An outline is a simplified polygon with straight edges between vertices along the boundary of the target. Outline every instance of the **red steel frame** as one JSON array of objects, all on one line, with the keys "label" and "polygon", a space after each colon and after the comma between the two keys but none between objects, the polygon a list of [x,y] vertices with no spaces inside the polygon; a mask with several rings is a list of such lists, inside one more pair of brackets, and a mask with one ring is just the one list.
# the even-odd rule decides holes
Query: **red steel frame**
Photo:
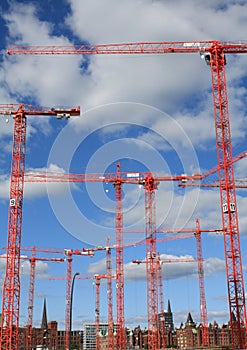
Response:
[{"label": "red steel frame", "polygon": [[[150,172],[139,172],[139,177],[132,178],[127,175],[130,173],[122,172],[120,170],[120,164],[117,164],[117,173],[73,174],[25,174],[25,181],[30,182],[109,182],[113,183],[115,188],[115,199],[116,207],[115,220],[116,242],[116,290],[117,328],[117,333],[116,344],[117,348],[121,350],[125,349],[126,345],[125,323],[124,316],[124,267],[123,224],[122,201],[122,184],[124,183],[140,185],[153,178]],[[157,175],[155,178],[155,182],[164,181],[180,181],[185,179],[192,180],[195,176],[180,175],[182,176]],[[195,178],[198,178],[197,174]]]},{"label": "red steel frame", "polygon": [[202,325],[202,345],[205,346],[209,346],[208,323],[208,316],[206,304],[205,288],[204,283],[204,270],[203,261],[202,248],[201,239],[200,222],[198,218],[196,221],[196,231],[195,233],[197,249],[198,271],[199,284],[200,298],[200,321]]},{"label": "red steel frame", "polygon": [[32,327],[33,317],[34,301],[34,297],[35,277],[36,265],[36,261],[42,261],[59,262],[63,262],[66,260],[63,258],[46,258],[36,257],[36,248],[35,246],[31,258],[24,258],[29,260],[30,262],[30,281],[29,288],[28,309],[28,316],[27,329],[26,346],[27,348],[31,348],[33,343],[32,342]]},{"label": "red steel frame", "polygon": [[165,328],[165,324],[164,305],[164,300],[163,287],[162,268],[162,262],[160,259],[160,253],[158,253],[157,266],[157,276],[158,280],[159,296],[159,301],[161,318],[159,324],[160,324],[161,338],[161,346],[164,350],[166,346]]},{"label": "red steel frame", "polygon": [[[70,307],[71,297],[71,293],[72,273],[72,262],[73,260],[72,255],[94,256],[94,252],[93,251],[89,249],[84,251],[84,250],[80,251],[76,249],[77,250],[69,249],[64,249],[64,253],[67,257],[67,263],[66,284],[66,298],[65,319],[65,346],[67,350],[69,347],[70,327],[70,314],[71,309]],[[85,276],[86,279],[89,276]]]},{"label": "red steel frame", "polygon": [[158,280],[157,275],[157,263],[156,240],[156,214],[155,191],[157,188],[157,184],[152,176],[147,176],[145,180],[144,186],[145,190],[145,207],[146,229],[146,265],[147,299],[148,323],[148,350],[156,350],[160,348],[160,341],[158,327],[158,297],[157,290],[158,292],[157,284]]},{"label": "red steel frame", "polygon": [[100,338],[99,334],[100,330],[100,282],[101,278],[100,275],[96,275],[94,276],[95,280],[95,336],[96,350],[100,350]]},{"label": "red steel frame", "polygon": [[123,239],[123,223],[122,200],[122,184],[120,170],[120,163],[117,166],[116,180],[114,183],[115,190],[116,210],[115,222],[116,238],[116,293],[117,315],[117,319],[116,321],[117,325],[117,329],[116,348],[119,350],[124,350],[126,347],[125,318],[124,320],[124,262]]},{"label": "red steel frame", "polygon": [[230,307],[230,321],[232,329],[232,342],[234,349],[238,348],[243,349],[246,345],[246,312],[244,286],[242,267],[242,262],[240,246],[240,235],[239,230],[237,209],[236,192],[234,177],[234,169],[232,159],[232,145],[230,127],[230,120],[228,108],[228,100],[227,93],[225,64],[226,62],[224,52],[221,48],[215,47],[211,52],[210,62],[212,77],[212,90],[214,105],[214,115],[216,135],[216,146],[219,168],[218,172],[220,189],[220,196],[222,219],[222,225],[224,229],[224,242],[229,305]]},{"label": "red steel frame", "polygon": [[[45,110],[39,107],[28,106],[21,104],[17,106],[13,104],[7,105],[0,105],[0,113],[6,115],[14,115],[14,127],[12,153],[12,161],[10,179],[10,197],[8,217],[8,232],[6,258],[6,272],[3,286],[2,301],[2,314],[1,331],[0,348],[3,350],[18,350],[18,345],[19,314],[20,300],[20,252],[22,224],[22,210],[24,182],[25,159],[26,143],[26,130],[27,122],[26,115],[45,116],[57,116],[61,111],[56,109]],[[61,112],[70,115],[80,115],[80,107],[67,110]]]},{"label": "red steel frame", "polygon": [[35,261],[36,255],[36,248],[34,247],[32,254],[32,258],[30,258],[30,278],[29,289],[28,308],[28,315],[27,330],[26,345],[27,347],[31,347],[32,345],[32,331],[33,317],[34,297],[35,274],[36,270],[36,259]]},{"label": "red steel frame", "polygon": [[17,350],[18,342],[19,313],[20,301],[20,251],[22,220],[22,206],[23,198],[24,176],[25,160],[26,138],[26,119],[25,112],[21,110],[15,114],[14,121],[13,150],[12,148],[12,166],[10,180],[10,200],[8,222],[8,239],[7,248],[6,269],[6,273],[4,281],[2,297],[2,316],[1,339],[1,349]]},{"label": "red steel frame", "polygon": [[65,317],[65,349],[69,349],[70,325],[70,305],[71,293],[72,273],[72,259],[73,261],[72,255],[72,251],[70,250],[65,250],[65,254],[67,255],[67,264],[66,283],[66,298]]},{"label": "red steel frame", "polygon": [[[114,327],[113,312],[112,291],[112,280],[111,278],[107,278],[107,291],[108,311],[108,349],[110,350],[114,350]],[[111,251],[109,237],[107,237],[106,242],[106,270],[107,276],[112,276],[112,268],[111,255]]]},{"label": "red steel frame", "polygon": [[[95,326],[96,346],[96,350],[100,350],[101,346],[100,345],[100,334],[99,336],[100,328],[100,284],[101,278],[104,278],[108,280],[108,281],[116,277],[112,275],[98,274],[94,276],[96,289],[95,298]],[[109,347],[106,349],[114,349],[114,347],[110,348]],[[108,310],[108,320],[109,318],[109,308]],[[108,333],[109,331],[109,321],[108,323]],[[107,291],[108,293],[108,289],[107,287]],[[109,344],[109,339],[108,342]]]},{"label": "red steel frame", "polygon": [[[150,190],[154,184],[156,190],[157,184],[161,181],[177,181],[197,179],[198,181],[198,174],[192,176],[182,175],[180,176],[176,175],[174,176],[158,174],[154,177],[150,172],[139,172],[139,178],[132,178],[128,176],[129,173],[120,172],[120,164],[118,164],[117,173],[67,174],[44,174],[40,173],[26,174],[25,181],[30,182],[92,182],[109,182],[113,183],[115,187],[116,205],[116,238],[117,242],[115,246],[116,250],[116,254],[117,268],[123,266],[123,230],[122,199],[122,185],[123,183],[143,185],[144,183],[145,188],[153,194],[146,194],[145,197],[147,199],[146,203],[149,203],[150,207],[146,212],[146,219],[150,214],[150,209],[152,217],[150,221],[147,219],[146,221],[152,225],[153,215],[153,210],[155,210],[155,192]],[[119,321],[116,322],[119,326],[118,329],[124,329],[124,323],[119,323],[124,321],[124,307],[122,306],[124,302],[124,294],[123,292],[124,284],[119,284],[118,279],[124,282],[124,271],[121,269],[116,276],[117,290],[119,285],[123,285],[121,292],[117,298],[116,302],[117,310],[117,315],[123,312],[122,317],[118,317]],[[158,281],[150,290],[151,295],[157,294],[157,289]],[[151,251],[154,247],[153,242],[152,241],[149,248],[149,242],[147,239],[147,252]],[[171,229],[159,229],[160,232],[176,232],[179,230]],[[157,314],[153,314],[150,309],[149,320],[156,318],[156,324],[157,322]],[[184,229],[179,232],[189,232],[194,233],[195,229]],[[150,273],[147,274],[147,279],[150,280]],[[157,337],[158,343],[160,342],[159,333]],[[214,232],[217,230],[206,230],[206,233],[210,231]],[[151,331],[149,337],[151,342],[152,333]],[[158,308],[154,307],[155,312],[158,312]],[[119,341],[119,347],[122,344],[121,339]],[[149,291],[149,287],[147,283],[147,288]],[[154,250],[156,252],[156,244]],[[157,273],[155,278],[158,278]],[[156,238],[156,233],[154,229],[155,235]],[[150,196],[151,200],[148,199]]]},{"label": "red steel frame", "polygon": [[82,45],[60,46],[40,46],[27,46],[29,45],[17,46],[13,45],[8,47],[7,54],[12,55],[72,55],[76,54],[83,55],[93,55],[97,54],[102,55],[107,54],[119,54],[123,55],[138,54],[168,54],[185,53],[208,52],[213,49],[218,48],[229,54],[236,54],[247,53],[247,41],[235,41],[237,42],[211,40],[210,41],[174,42],[141,42],[118,44],[119,43],[111,44],[102,44],[92,45],[88,44]]}]

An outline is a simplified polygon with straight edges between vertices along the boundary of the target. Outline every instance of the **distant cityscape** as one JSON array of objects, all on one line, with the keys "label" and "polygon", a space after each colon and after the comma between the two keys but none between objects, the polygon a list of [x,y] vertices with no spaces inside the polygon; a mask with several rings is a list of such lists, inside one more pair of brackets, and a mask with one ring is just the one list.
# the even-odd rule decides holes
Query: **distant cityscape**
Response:
[{"label": "distant cityscape", "polygon": [[[232,330],[229,323],[220,325],[216,322],[210,323],[207,328],[208,341],[208,345],[203,344],[203,325],[195,323],[190,311],[185,319],[185,323],[181,323],[179,327],[174,327],[173,314],[171,308],[170,300],[168,300],[168,305],[167,310],[158,314],[157,321],[157,328],[159,331],[160,349],[183,349],[187,350],[198,349],[232,349]],[[57,321],[47,321],[46,300],[44,303],[41,325],[40,328],[32,328],[32,339],[27,339],[29,333],[27,327],[19,328],[19,349],[30,349],[27,344],[32,344],[31,349],[56,350],[66,350],[66,330],[59,330]],[[96,347],[96,327],[95,323],[83,324],[81,330],[72,330],[70,335],[71,349],[76,350],[96,349],[105,350],[109,349],[108,342],[108,323],[100,323],[98,335],[98,344]],[[133,328],[125,328],[126,338],[126,349],[148,349],[148,332],[147,328],[142,329],[139,324]],[[114,346],[116,343],[117,328],[114,324]]]}]

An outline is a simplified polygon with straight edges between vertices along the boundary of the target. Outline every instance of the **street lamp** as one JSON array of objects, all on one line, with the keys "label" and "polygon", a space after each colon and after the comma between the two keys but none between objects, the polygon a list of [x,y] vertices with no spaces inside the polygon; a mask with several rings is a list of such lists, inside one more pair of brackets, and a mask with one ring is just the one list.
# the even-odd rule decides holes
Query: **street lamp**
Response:
[{"label": "street lamp", "polygon": [[71,350],[71,342],[72,326],[72,311],[73,295],[74,283],[76,276],[77,276],[81,273],[77,272],[76,272],[73,277],[72,282],[71,288],[70,303],[70,320],[69,327],[70,325],[69,330],[69,350]]}]

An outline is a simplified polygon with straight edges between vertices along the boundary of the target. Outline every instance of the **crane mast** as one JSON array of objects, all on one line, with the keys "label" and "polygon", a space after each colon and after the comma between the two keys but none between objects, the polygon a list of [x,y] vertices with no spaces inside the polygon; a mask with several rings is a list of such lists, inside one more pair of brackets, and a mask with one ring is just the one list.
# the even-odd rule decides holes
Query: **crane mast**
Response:
[{"label": "crane mast", "polygon": [[157,275],[158,283],[159,295],[160,315],[160,320],[158,320],[159,328],[158,328],[161,333],[161,346],[164,350],[166,346],[165,329],[165,323],[164,304],[163,284],[162,271],[162,262],[160,259],[160,253],[158,253],[157,264]]},{"label": "crane mast", "polygon": [[33,317],[34,297],[35,276],[36,268],[36,264],[35,260],[36,256],[36,247],[34,247],[32,254],[32,258],[30,258],[30,278],[29,287],[28,306],[28,314],[27,331],[26,346],[29,347],[32,345],[32,331]]},{"label": "crane mast", "polygon": [[195,233],[197,249],[198,271],[199,286],[200,296],[200,320],[202,324],[202,345],[205,346],[209,346],[208,323],[208,316],[206,304],[205,288],[204,283],[204,270],[203,261],[202,248],[201,239],[200,222],[198,218],[196,221],[196,231]]},{"label": "crane mast", "polygon": [[116,238],[116,293],[117,315],[117,334],[116,345],[118,350],[124,350],[126,347],[125,321],[124,318],[124,260],[123,237],[123,223],[122,200],[122,185],[120,169],[120,163],[117,164],[116,180],[114,183],[115,190],[116,210],[115,222]]},{"label": "crane mast", "polygon": [[[26,138],[26,117],[25,112],[21,109],[19,109],[14,118],[14,129],[12,155],[12,163],[10,181],[10,197],[8,217],[8,233],[7,246],[6,269],[6,273],[4,281],[2,299],[2,316],[1,339],[1,349],[17,349],[18,343],[19,311],[20,303],[20,280],[19,276],[20,272],[20,250],[19,250],[21,239],[22,217],[22,206],[23,198],[24,176],[25,160]],[[11,347],[13,343],[15,347]]]},{"label": "crane mast", "polygon": [[72,274],[72,267],[73,255],[77,255],[90,256],[90,257],[94,256],[94,254],[91,249],[87,250],[82,250],[82,251],[70,249],[64,249],[64,253],[67,257],[67,262],[66,283],[66,298],[65,319],[65,349],[69,349],[70,328],[70,315],[71,307],[70,309],[71,298],[71,294]]},{"label": "crane mast", "polygon": [[[100,350],[100,326],[100,282],[102,278],[109,280],[110,280],[113,278],[115,278],[115,276],[111,275],[101,274],[98,274],[94,275],[96,291],[95,302],[95,325],[96,345],[96,350]],[[108,345],[108,349],[114,349],[114,347],[110,348]],[[109,318],[109,313],[108,316]],[[108,325],[109,327],[109,322]]]},{"label": "crane mast", "polygon": [[100,328],[100,275],[96,275],[94,276],[95,282],[95,346],[96,350],[100,350],[100,340],[99,336]]},{"label": "crane mast", "polygon": [[67,255],[67,263],[66,282],[66,298],[65,317],[65,349],[69,349],[69,344],[70,332],[69,334],[70,326],[70,305],[71,293],[72,273],[72,259],[73,261],[72,254],[72,250],[66,249],[65,250],[65,255]]},{"label": "crane mast", "polygon": [[27,331],[26,344],[27,348],[32,347],[33,342],[32,341],[32,327],[33,319],[34,299],[34,295],[35,279],[36,265],[36,261],[42,261],[59,262],[63,262],[66,260],[63,258],[48,258],[36,257],[36,248],[35,246],[32,255],[32,257],[24,259],[29,260],[30,264],[30,279],[29,288],[28,309],[28,316]]},{"label": "crane mast", "polygon": [[[156,281],[153,283],[148,285],[148,279],[154,278],[154,274],[152,277],[146,276],[147,283],[147,294],[154,299],[156,303],[154,307],[150,307],[155,303],[147,301],[148,308],[150,308],[148,318],[149,320],[154,322],[154,331],[148,333],[148,349],[152,349],[153,343],[155,342],[158,344],[156,350],[160,348],[160,342],[163,348],[165,345],[165,319],[158,320],[158,289],[160,296],[160,303],[164,313],[164,309],[163,298],[163,291],[161,291],[162,287],[163,289],[161,265],[164,263],[178,263],[182,262],[182,263],[186,262],[195,263],[198,259],[190,258],[183,258],[175,259],[177,258],[160,259],[159,253],[156,258],[157,259],[153,258],[154,262],[156,266],[156,277],[155,275]],[[149,273],[147,267],[150,263],[150,255],[149,253],[145,260],[139,260],[133,259],[132,263],[138,264],[145,263],[146,267],[146,275]],[[150,313],[155,312],[155,315]],[[160,330],[161,332],[161,338],[160,335]]]},{"label": "crane mast", "polygon": [[[110,350],[114,350],[114,325],[113,314],[112,293],[112,280],[111,278],[107,278],[107,291],[108,311],[108,349]],[[109,237],[107,237],[106,240],[106,272],[107,276],[112,276],[112,270],[111,251]]]},{"label": "crane mast", "polygon": [[157,280],[158,282],[157,273],[157,267],[156,236],[156,212],[155,191],[157,188],[157,183],[152,176],[145,178],[144,188],[145,190],[145,208],[146,230],[146,269],[147,291],[148,324],[148,349],[153,350],[159,349],[160,343],[158,328],[158,322],[157,318],[158,312],[158,307]]},{"label": "crane mast", "polygon": [[218,174],[220,186],[220,197],[222,220],[222,225],[225,229],[224,234],[224,241],[228,294],[228,298],[230,306],[230,321],[232,328],[232,341],[234,348],[244,348],[246,343],[245,329],[246,325],[246,312],[244,286],[242,267],[242,262],[240,246],[240,237],[238,221],[236,194],[236,190],[234,178],[234,168],[232,162],[232,145],[230,127],[230,119],[228,107],[228,98],[227,94],[225,66],[226,62],[225,57],[224,50],[215,48],[211,54],[210,61],[212,80],[212,90],[214,105],[214,116],[216,135],[216,150],[218,159],[219,169]]},{"label": "crane mast", "polygon": [[0,114],[5,115],[13,115],[14,121],[14,126],[12,152],[12,159],[10,179],[10,195],[8,215],[8,232],[6,258],[6,270],[3,287],[2,302],[2,313],[0,346],[2,350],[18,350],[18,344],[19,314],[20,300],[20,253],[22,222],[22,210],[24,182],[25,159],[26,147],[26,137],[27,115],[38,116],[57,116],[61,117],[65,116],[67,118],[71,115],[80,115],[80,108],[76,108],[63,110],[49,109],[44,109],[22,104],[16,105],[10,104],[8,105],[0,105]]}]

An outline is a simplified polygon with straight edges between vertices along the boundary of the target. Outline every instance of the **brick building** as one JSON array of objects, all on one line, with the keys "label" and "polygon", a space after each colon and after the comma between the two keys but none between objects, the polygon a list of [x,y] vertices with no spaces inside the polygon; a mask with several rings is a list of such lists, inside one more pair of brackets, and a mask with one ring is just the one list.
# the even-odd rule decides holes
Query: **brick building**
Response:
[{"label": "brick building", "polygon": [[[176,330],[177,345],[179,349],[202,349],[202,324],[196,324],[193,320],[191,315],[189,312],[186,323],[181,325]],[[213,324],[209,324],[208,328],[209,344],[208,348],[213,349],[232,349],[231,342],[231,328],[229,324],[224,324],[220,327],[215,321]]]},{"label": "brick building", "polygon": [[[160,313],[158,316],[159,327],[160,333],[160,338],[162,338],[162,329],[160,326],[162,321],[164,317],[167,317],[164,330],[165,334],[165,343],[167,348],[174,348],[188,350],[203,349],[202,342],[202,324],[196,324],[193,320],[191,313],[188,313],[186,322],[181,324],[178,328],[174,328],[172,312],[170,306],[170,302],[168,302],[168,308],[167,312]],[[215,322],[213,324],[209,324],[208,329],[209,343],[209,347],[205,348],[206,349],[232,349],[232,335],[231,328],[229,324],[224,324],[220,326]],[[139,326],[133,329],[133,346],[139,349],[143,349],[147,348],[147,331],[146,327],[143,331]]]},{"label": "brick building", "polygon": [[[63,329],[62,331],[58,330],[58,323],[55,321],[48,322],[47,319],[46,300],[44,300],[43,312],[42,317],[41,327],[37,328],[33,327],[32,330],[32,339],[31,344],[33,349],[65,350],[65,332]],[[77,329],[76,331],[72,331],[71,336],[71,344],[78,349],[82,349],[82,335],[81,337],[82,331]],[[20,349],[25,349],[27,344],[28,329],[25,327],[21,327],[23,328],[19,328],[19,341],[18,339]]]},{"label": "brick building", "polygon": [[[160,339],[162,339],[162,332],[164,328],[166,348],[174,348],[188,350],[204,349],[202,345],[202,325],[194,322],[190,312],[185,323],[181,323],[179,327],[175,328],[173,321],[173,316],[170,305],[170,301],[168,301],[168,309],[158,315],[158,328],[160,332]],[[44,305],[41,326],[40,328],[32,328],[32,349],[65,350],[65,330],[58,330],[58,325],[56,321],[47,322],[46,301],[44,301]],[[232,331],[229,323],[220,326],[215,322],[209,324],[208,328],[209,346],[205,349],[218,350],[223,350],[232,349]],[[84,332],[81,330],[73,330],[71,334],[73,348],[78,350],[87,349],[95,349],[95,324],[84,325]],[[148,345],[148,332],[146,328],[142,329],[139,325],[133,329],[126,328],[127,347],[130,349],[147,349]],[[107,324],[101,324],[100,331],[100,342],[101,350],[106,350],[108,347],[108,329]],[[28,333],[27,328],[19,328],[19,349],[25,349],[27,344],[27,339]],[[165,327],[161,328],[161,322],[164,322]],[[113,334],[116,335],[116,327]]]}]

